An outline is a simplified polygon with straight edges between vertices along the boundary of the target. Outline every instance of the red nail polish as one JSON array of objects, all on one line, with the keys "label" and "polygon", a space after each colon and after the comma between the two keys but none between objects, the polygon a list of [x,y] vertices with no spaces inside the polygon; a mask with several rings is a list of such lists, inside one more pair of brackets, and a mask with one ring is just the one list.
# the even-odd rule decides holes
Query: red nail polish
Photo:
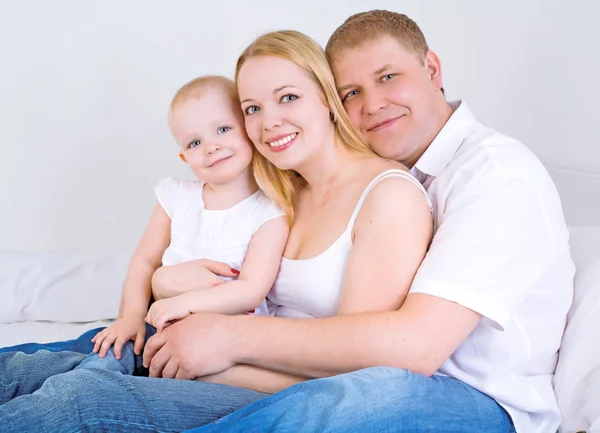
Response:
[{"label": "red nail polish", "polygon": [[231,268],[231,272],[236,275],[239,275],[240,272],[238,270]]}]

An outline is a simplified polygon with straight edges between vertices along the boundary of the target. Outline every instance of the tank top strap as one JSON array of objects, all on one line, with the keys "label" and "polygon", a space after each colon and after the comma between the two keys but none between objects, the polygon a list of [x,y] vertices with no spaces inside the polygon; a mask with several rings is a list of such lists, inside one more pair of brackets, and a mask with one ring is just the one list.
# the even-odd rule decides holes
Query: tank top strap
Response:
[{"label": "tank top strap", "polygon": [[432,205],[426,191],[420,182],[408,172],[400,169],[391,169],[381,173],[370,182],[363,192],[351,217],[346,230],[349,231],[353,228],[355,221],[361,209],[363,204],[371,190],[380,182],[385,179],[391,177],[402,177],[415,184],[422,192],[426,198],[431,211]]}]

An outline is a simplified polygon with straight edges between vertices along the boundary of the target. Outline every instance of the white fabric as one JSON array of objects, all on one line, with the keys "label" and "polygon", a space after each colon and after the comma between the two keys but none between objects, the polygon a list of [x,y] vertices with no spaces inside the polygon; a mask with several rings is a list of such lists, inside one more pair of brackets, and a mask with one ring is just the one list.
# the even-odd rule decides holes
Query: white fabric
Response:
[{"label": "white fabric", "polygon": [[555,378],[555,389],[563,417],[563,422],[560,429],[560,433],[570,433],[578,431],[586,431],[592,433],[600,433],[600,340],[598,336],[600,332],[600,227],[571,228],[571,242],[573,258],[576,264],[575,293],[573,305],[569,313],[567,327],[562,341]]},{"label": "white fabric", "polygon": [[[205,209],[202,193],[204,182],[184,180],[169,177],[160,181],[155,188],[157,199],[171,220],[171,241],[162,258],[162,264],[166,266],[203,258],[224,262],[235,269],[241,269],[251,240],[254,235],[263,224],[275,218],[284,216],[284,212],[259,189],[253,194],[230,208],[222,210],[211,210]],[[269,308],[264,300],[260,307],[256,309],[255,314],[269,315]]]},{"label": "white fabric", "polygon": [[383,172],[373,179],[363,192],[352,214],[346,229],[338,239],[327,249],[313,258],[301,260],[294,260],[283,258],[278,276],[274,285],[268,296],[269,300],[278,305],[275,315],[282,317],[329,317],[338,314],[343,286],[346,263],[352,248],[352,231],[354,223],[367,196],[374,186],[384,179],[391,177],[399,177],[407,179],[416,185],[423,193],[431,207],[427,194],[421,184],[411,175],[403,170],[394,169]]},{"label": "white fabric", "polygon": [[412,285],[411,292],[429,294],[458,303],[482,314],[483,320],[437,373],[454,377],[493,397],[511,414],[518,433],[555,432],[559,425],[560,416],[552,386],[558,351],[573,293],[574,266],[569,253],[568,234],[557,192],[546,170],[534,155],[518,141],[502,135],[478,123],[464,103],[453,103],[455,112],[413,169],[416,176],[421,176],[434,207],[434,240]]},{"label": "white fabric", "polygon": [[121,290],[130,258],[132,253],[121,251],[48,251],[42,252],[0,251],[0,323],[10,323],[32,321],[75,322],[85,322],[109,319],[114,319],[118,311]]},{"label": "white fabric", "polygon": [[78,338],[82,334],[94,328],[109,326],[113,321],[104,320],[102,321],[86,322],[82,323],[74,322],[70,323],[38,321],[19,322],[19,323],[0,324],[0,348],[5,347],[13,346],[25,343],[46,343],[70,340]]}]

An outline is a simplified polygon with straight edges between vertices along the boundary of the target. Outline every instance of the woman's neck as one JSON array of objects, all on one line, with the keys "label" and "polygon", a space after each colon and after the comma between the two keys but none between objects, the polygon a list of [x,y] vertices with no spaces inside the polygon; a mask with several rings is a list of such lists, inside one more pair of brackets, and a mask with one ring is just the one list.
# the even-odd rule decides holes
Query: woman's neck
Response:
[{"label": "woman's neck", "polygon": [[335,191],[343,184],[346,184],[348,178],[354,176],[353,173],[364,158],[369,156],[345,146],[336,138],[335,146],[323,146],[323,151],[312,159],[307,161],[297,170],[304,179],[306,183],[305,189],[314,199],[318,200],[322,197],[326,197],[330,192]]},{"label": "woman's neck", "polygon": [[230,208],[256,192],[258,187],[251,169],[248,167],[245,171],[241,173],[235,178],[227,183],[223,184],[205,183],[203,190],[203,199],[206,209],[213,210],[221,210]]}]

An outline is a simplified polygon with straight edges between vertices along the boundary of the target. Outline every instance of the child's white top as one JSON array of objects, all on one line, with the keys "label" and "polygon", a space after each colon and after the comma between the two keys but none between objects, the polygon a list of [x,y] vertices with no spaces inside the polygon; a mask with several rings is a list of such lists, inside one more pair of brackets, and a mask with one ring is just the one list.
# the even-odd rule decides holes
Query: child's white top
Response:
[{"label": "child's white top", "polygon": [[260,190],[230,208],[222,210],[206,210],[202,195],[204,182],[185,180],[169,177],[160,181],[155,188],[157,199],[171,220],[171,241],[162,258],[162,264],[166,266],[203,258],[223,262],[235,269],[241,269],[252,237],[264,223],[275,218],[284,216],[284,212]]}]

